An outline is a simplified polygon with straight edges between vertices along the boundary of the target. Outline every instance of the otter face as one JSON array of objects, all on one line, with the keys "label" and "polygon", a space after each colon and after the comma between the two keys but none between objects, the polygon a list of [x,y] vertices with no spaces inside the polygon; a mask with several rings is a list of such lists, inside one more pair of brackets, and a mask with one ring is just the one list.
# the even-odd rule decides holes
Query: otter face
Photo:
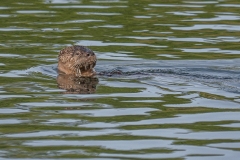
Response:
[{"label": "otter face", "polygon": [[86,47],[82,46],[74,45],[76,46],[67,47],[61,50],[58,57],[59,58],[58,65],[58,69],[62,72],[66,73],[67,74],[74,74],[79,77],[83,76],[84,77],[89,77],[95,74],[95,72],[93,68],[95,67],[97,59],[96,60],[96,56],[93,51]]}]

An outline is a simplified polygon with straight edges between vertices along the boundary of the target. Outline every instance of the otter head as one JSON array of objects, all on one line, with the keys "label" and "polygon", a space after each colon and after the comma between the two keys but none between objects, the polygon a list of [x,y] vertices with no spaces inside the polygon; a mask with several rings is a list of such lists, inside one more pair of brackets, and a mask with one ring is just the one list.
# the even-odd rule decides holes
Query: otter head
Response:
[{"label": "otter head", "polygon": [[61,50],[58,57],[58,69],[60,72],[64,72],[66,74],[71,74],[80,77],[89,77],[95,75],[94,67],[95,67],[97,59],[96,60],[96,56],[93,51],[86,47],[77,45],[72,46],[68,47],[67,47]]}]

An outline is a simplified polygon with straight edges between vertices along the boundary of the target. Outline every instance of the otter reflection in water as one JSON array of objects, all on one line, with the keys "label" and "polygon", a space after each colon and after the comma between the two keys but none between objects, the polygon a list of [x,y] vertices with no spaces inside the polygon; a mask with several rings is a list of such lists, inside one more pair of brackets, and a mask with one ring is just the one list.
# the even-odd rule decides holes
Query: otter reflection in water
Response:
[{"label": "otter reflection in water", "polygon": [[65,48],[60,51],[58,58],[58,70],[59,74],[57,78],[58,87],[62,89],[65,89],[67,91],[64,93],[83,93],[81,94],[95,93],[97,84],[98,84],[98,79],[95,77],[96,73],[94,69],[96,62],[97,61],[96,56],[93,51],[86,47],[77,45],[73,45],[75,46],[70,46]]},{"label": "otter reflection in water", "polygon": [[76,94],[78,93],[83,94],[91,94],[96,92],[96,88],[98,83],[98,78],[94,77],[78,77],[71,75],[63,74],[59,74],[57,78],[58,87],[61,89],[67,90],[63,93],[72,94]]}]

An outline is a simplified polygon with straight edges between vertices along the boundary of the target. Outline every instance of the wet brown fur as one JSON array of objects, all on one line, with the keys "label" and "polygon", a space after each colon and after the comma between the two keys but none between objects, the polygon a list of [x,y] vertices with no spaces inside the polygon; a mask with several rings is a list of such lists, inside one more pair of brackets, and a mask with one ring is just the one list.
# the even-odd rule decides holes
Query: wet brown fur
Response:
[{"label": "wet brown fur", "polygon": [[76,45],[72,46],[70,46],[65,48],[60,51],[58,58],[58,70],[63,73],[68,74],[74,75],[80,77],[90,77],[94,75],[96,73],[94,69],[96,62],[97,61],[96,56],[93,51],[88,48],[84,46]]}]

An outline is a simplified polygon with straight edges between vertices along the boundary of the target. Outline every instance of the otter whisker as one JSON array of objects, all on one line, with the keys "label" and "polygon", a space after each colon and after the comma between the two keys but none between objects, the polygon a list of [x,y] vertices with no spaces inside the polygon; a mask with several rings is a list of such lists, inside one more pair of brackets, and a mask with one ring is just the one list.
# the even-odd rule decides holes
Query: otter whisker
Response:
[{"label": "otter whisker", "polygon": [[80,68],[76,68],[76,71],[78,75],[81,75],[81,71]]},{"label": "otter whisker", "polygon": [[79,63],[79,68],[82,68],[83,66],[83,64],[81,63]]}]

